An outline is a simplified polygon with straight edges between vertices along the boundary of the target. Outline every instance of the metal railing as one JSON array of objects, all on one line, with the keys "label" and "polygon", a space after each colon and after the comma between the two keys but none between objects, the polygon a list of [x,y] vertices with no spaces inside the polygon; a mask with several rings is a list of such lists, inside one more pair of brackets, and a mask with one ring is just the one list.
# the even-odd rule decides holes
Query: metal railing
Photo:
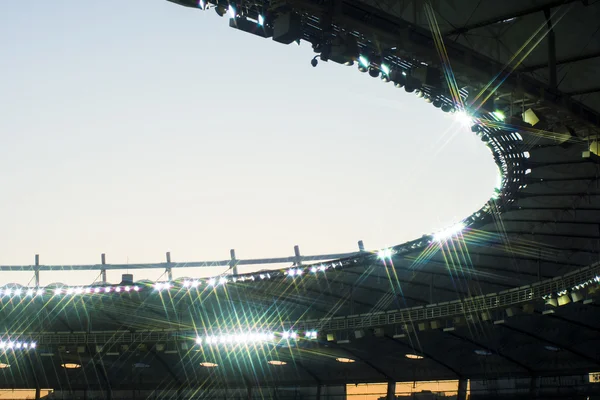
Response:
[{"label": "metal railing", "polygon": [[244,265],[256,265],[283,264],[288,263],[296,265],[300,265],[304,262],[317,262],[348,258],[361,254],[364,250],[364,245],[362,240],[358,240],[358,252],[338,253],[302,256],[298,245],[294,246],[294,255],[281,257],[250,259],[237,259],[234,248],[230,250],[230,259],[207,261],[179,262],[172,262],[170,252],[166,252],[166,261],[162,263],[113,264],[107,264],[105,254],[101,254],[101,264],[51,265],[41,265],[39,255],[35,255],[35,263],[31,265],[0,265],[0,272],[6,272],[10,271],[14,272],[33,271],[35,274],[35,286],[39,286],[40,271],[101,271],[102,283],[107,283],[106,276],[106,271],[113,270],[164,269],[168,275],[168,279],[172,281],[172,269],[179,268],[230,267],[233,275],[238,275],[237,267]]},{"label": "metal railing", "polygon": [[[548,296],[572,289],[587,282],[594,281],[597,285],[600,272],[600,263],[571,272],[563,276],[524,286],[496,293],[454,301],[406,309],[312,320],[288,322],[272,329],[294,329],[300,331],[309,331],[314,330],[331,332],[350,329],[379,327],[389,325],[404,325],[439,319],[447,319],[459,316],[471,315],[510,307],[541,300]],[[112,344],[129,343],[187,341],[195,339],[196,333],[192,331],[170,330],[165,329],[158,331],[139,331],[134,333],[129,331],[67,332],[41,333],[33,332],[23,333],[22,336],[30,336],[42,345]]]}]

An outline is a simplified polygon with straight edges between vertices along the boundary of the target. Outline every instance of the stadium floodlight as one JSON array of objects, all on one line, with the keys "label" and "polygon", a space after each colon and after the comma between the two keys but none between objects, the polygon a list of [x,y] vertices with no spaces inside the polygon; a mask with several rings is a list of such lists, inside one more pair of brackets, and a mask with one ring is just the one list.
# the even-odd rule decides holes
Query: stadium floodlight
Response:
[{"label": "stadium floodlight", "polygon": [[296,340],[297,338],[297,333],[294,331],[288,331],[282,333],[282,339],[287,340]]},{"label": "stadium floodlight", "polygon": [[390,67],[385,64],[381,64],[381,72],[387,76],[389,76],[390,72]]},{"label": "stadium floodlight", "polygon": [[36,348],[36,344],[35,342],[17,341],[7,340],[9,341],[0,341],[0,350],[6,350],[4,349],[13,350],[27,350],[34,349]]},{"label": "stadium floodlight", "polygon": [[367,72],[367,71],[369,68],[370,63],[368,59],[368,58],[363,55],[360,55],[358,59],[358,68],[360,72]]},{"label": "stadium floodlight", "polygon": [[236,345],[248,343],[264,343],[273,341],[276,338],[272,332],[241,332],[239,333],[217,335],[197,336],[195,340],[196,344],[201,345],[234,344]]},{"label": "stadium floodlight", "polygon": [[54,294],[56,295],[60,295],[62,293],[62,289],[60,288],[55,288],[54,290]]},{"label": "stadium floodlight", "polygon": [[75,289],[75,293],[79,295],[82,294],[83,294],[84,290],[82,287],[78,287]]},{"label": "stadium floodlight", "polygon": [[494,110],[496,111],[492,112],[492,116],[498,121],[505,121],[506,117],[506,115],[500,110]]},{"label": "stadium floodlight", "polygon": [[22,289],[20,288],[16,288],[18,289],[15,289],[14,295],[17,296],[21,296],[22,292]]},{"label": "stadium floodlight", "polygon": [[219,285],[225,285],[228,281],[226,277],[221,277],[219,280]]},{"label": "stadium floodlight", "polygon": [[382,260],[389,259],[392,257],[393,253],[392,249],[388,249],[383,249],[378,252],[378,258]]},{"label": "stadium floodlight", "polygon": [[264,16],[261,14],[259,14],[258,19],[258,25],[260,26],[264,26],[265,20]]},{"label": "stadium floodlight", "polygon": [[36,294],[38,296],[42,296],[45,292],[46,291],[42,288],[38,288],[40,289],[37,289]]},{"label": "stadium floodlight", "polygon": [[458,234],[462,232],[466,226],[463,222],[460,222],[448,228],[436,233],[433,235],[433,239],[438,242],[441,242],[445,240],[449,239]]},{"label": "stadium floodlight", "polygon": [[74,289],[70,287],[66,289],[66,293],[67,295],[71,295],[74,294]]},{"label": "stadium floodlight", "polygon": [[318,332],[316,331],[309,331],[305,332],[305,337],[308,339],[313,339],[311,340],[317,339],[318,335]]},{"label": "stadium floodlight", "polygon": [[463,126],[468,127],[472,125],[473,123],[473,117],[470,115],[464,110],[459,110],[454,114],[455,116],[456,121],[460,123]]},{"label": "stadium floodlight", "polygon": [[94,293],[98,294],[99,293],[101,292],[101,288],[97,287],[94,289]]},{"label": "stadium floodlight", "polygon": [[230,4],[228,8],[228,12],[230,16],[230,17],[235,19],[237,15],[237,13],[236,9],[233,4]]},{"label": "stadium floodlight", "polygon": [[26,293],[26,295],[30,297],[34,295],[35,293],[33,289],[29,288]]},{"label": "stadium floodlight", "polygon": [[216,279],[217,278],[210,278],[207,283],[208,283],[209,286],[215,286],[217,282]]}]

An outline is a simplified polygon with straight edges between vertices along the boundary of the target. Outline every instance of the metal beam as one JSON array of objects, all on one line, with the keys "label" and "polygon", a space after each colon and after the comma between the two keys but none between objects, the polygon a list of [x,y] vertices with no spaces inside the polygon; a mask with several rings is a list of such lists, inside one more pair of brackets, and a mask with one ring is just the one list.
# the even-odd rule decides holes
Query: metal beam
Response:
[{"label": "metal beam", "polygon": [[549,7],[544,10],[544,14],[547,23],[548,53],[549,84],[551,88],[556,89],[557,85],[557,77],[556,54],[556,44],[555,33],[553,27],[553,23],[551,17],[551,13]]},{"label": "metal beam", "polygon": [[533,374],[533,370],[528,366],[511,357],[506,355],[502,353],[496,349],[491,348],[486,345],[474,340],[460,335],[454,332],[443,332],[448,335],[467,342],[483,349],[491,352],[521,368],[527,371],[528,373]]},{"label": "metal beam", "polygon": [[[593,331],[599,334],[600,336],[600,328],[595,327],[578,321],[572,320],[556,314],[547,314],[549,315],[544,315],[544,318],[549,318],[558,320],[568,324],[570,324],[586,329]],[[541,311],[537,310],[536,309],[536,313],[540,315],[543,315]]]},{"label": "metal beam", "polygon": [[533,338],[541,342],[544,342],[558,348],[562,349],[587,361],[595,365],[600,365],[600,360],[596,358],[587,355],[569,347],[538,335],[515,327],[514,326],[510,326],[506,324],[495,325],[503,327],[508,330]]},{"label": "metal beam", "polygon": [[549,3],[545,3],[541,5],[505,14],[491,18],[455,29],[445,33],[444,36],[449,36],[467,33],[472,30],[484,27],[505,21],[515,18],[523,17],[532,14],[544,11],[548,9],[579,1],[581,0],[558,0]]},{"label": "metal beam", "polygon": [[574,96],[588,94],[600,92],[600,87],[593,87],[593,88],[577,90],[578,91],[573,91],[566,93],[566,94],[570,96]]},{"label": "metal beam", "polygon": [[297,360],[294,360],[294,364],[304,371],[315,381],[319,389],[323,384],[323,383],[320,379],[313,371],[308,368],[301,362]]},{"label": "metal beam", "polygon": [[[594,52],[578,56],[565,58],[564,59],[556,60],[556,66],[561,65],[578,62],[600,57],[600,52]],[[543,64],[537,64],[526,67],[520,69],[521,72],[532,72],[537,70],[547,68],[549,63]]]},{"label": "metal beam", "polygon": [[396,380],[376,365],[360,356],[356,353],[349,349],[341,346],[334,342],[328,342],[328,344],[340,349],[346,352],[350,355],[355,359],[363,363],[375,371],[380,375],[384,377],[386,381],[394,381]]},{"label": "metal beam", "polygon": [[155,349],[151,349],[150,351],[154,356],[154,357],[163,367],[171,377],[175,383],[176,383],[178,388],[183,386],[182,382],[172,369],[169,363],[166,362],[162,357]]},{"label": "metal beam", "polygon": [[455,369],[444,362],[434,357],[429,353],[420,349],[416,349],[411,345],[405,343],[401,341],[385,335],[384,337],[389,340],[405,348],[407,348],[414,352],[421,354],[437,364],[452,372],[457,378],[461,378],[461,374]]}]

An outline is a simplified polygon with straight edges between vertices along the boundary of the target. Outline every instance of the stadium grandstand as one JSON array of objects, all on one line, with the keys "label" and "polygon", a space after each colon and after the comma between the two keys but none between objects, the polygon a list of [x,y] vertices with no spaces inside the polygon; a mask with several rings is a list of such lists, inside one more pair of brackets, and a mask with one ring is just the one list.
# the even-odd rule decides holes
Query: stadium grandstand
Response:
[{"label": "stadium grandstand", "polygon": [[[600,399],[600,309],[597,302],[600,285],[600,164],[598,141],[600,127],[600,0],[415,1],[379,0],[169,0],[193,13],[211,13],[236,29],[274,41],[273,48],[302,41],[312,44],[315,56],[306,63],[334,62],[374,78],[373,84],[393,85],[431,104],[432,112],[452,113],[486,145],[498,167],[498,186],[488,202],[453,226],[386,249],[369,250],[361,241],[350,253],[304,256],[296,246],[294,256],[254,260],[238,259],[233,251],[225,260],[178,263],[167,253],[164,263],[123,266],[107,263],[103,255],[98,265],[73,265],[72,270],[100,270],[102,282],[87,286],[39,285],[39,276],[55,269],[36,257],[31,265],[0,266],[3,271],[30,271],[36,277],[33,286],[3,285],[1,295],[0,388],[35,391],[35,398],[79,399],[194,398],[229,399],[485,399]],[[172,279],[174,268],[226,266],[229,273],[209,278]],[[135,270],[155,267],[167,271],[165,280],[157,282],[135,280]],[[106,270],[129,270],[118,283],[106,283]],[[258,272],[237,274],[239,265],[261,265]],[[289,267],[273,270],[264,265],[283,263]]]}]

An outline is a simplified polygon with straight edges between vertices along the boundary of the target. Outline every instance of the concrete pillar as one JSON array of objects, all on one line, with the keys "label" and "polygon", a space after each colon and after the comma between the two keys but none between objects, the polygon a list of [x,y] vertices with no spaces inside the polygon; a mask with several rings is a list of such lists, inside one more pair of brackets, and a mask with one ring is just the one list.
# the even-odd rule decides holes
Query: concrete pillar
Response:
[{"label": "concrete pillar", "polygon": [[321,387],[321,385],[317,385],[316,398],[316,400],[321,400],[322,385]]},{"label": "concrete pillar", "polygon": [[389,381],[387,385],[387,391],[386,400],[395,400],[396,382],[390,381]]},{"label": "concrete pillar", "polygon": [[467,394],[468,380],[465,378],[460,378],[458,382],[458,391],[457,400],[466,400],[467,398]]},{"label": "concrete pillar", "polygon": [[41,389],[38,387],[37,386],[35,393],[35,398],[36,400],[40,400],[41,396]]}]

